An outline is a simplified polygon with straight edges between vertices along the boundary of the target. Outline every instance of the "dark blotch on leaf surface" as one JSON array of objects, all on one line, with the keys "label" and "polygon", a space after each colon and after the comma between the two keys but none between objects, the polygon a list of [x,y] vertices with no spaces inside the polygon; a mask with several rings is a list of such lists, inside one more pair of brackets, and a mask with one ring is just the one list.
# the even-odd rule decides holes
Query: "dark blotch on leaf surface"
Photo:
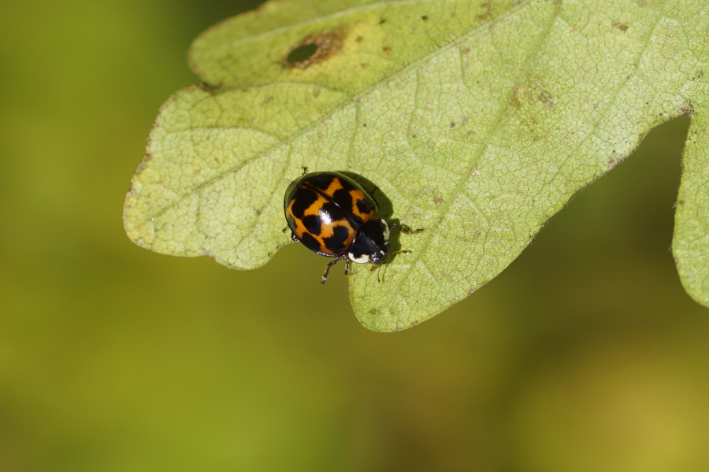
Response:
[{"label": "dark blotch on leaf surface", "polygon": [[616,20],[614,21],[613,22],[613,26],[621,31],[625,32],[626,31],[628,30],[628,26],[625,24],[624,24],[617,20]]},{"label": "dark blotch on leaf surface", "polygon": [[340,52],[343,42],[347,35],[347,30],[344,28],[338,28],[328,33],[312,35],[305,38],[298,43],[292,46],[284,58],[283,63],[284,67],[292,68],[294,67],[305,68],[311,65],[325,60]]},{"label": "dark blotch on leaf surface", "polygon": [[300,63],[308,60],[318,51],[318,46],[314,43],[306,43],[298,46],[291,51],[286,59],[287,62],[295,64],[296,63]]}]

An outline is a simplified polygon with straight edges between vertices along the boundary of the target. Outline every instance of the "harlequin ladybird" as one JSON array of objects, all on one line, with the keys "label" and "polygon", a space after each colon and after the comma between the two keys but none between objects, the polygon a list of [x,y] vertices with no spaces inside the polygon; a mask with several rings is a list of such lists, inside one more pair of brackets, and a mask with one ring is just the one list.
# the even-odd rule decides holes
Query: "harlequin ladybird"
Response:
[{"label": "harlequin ladybird", "polygon": [[383,219],[374,218],[379,214],[379,205],[370,193],[358,183],[343,174],[335,172],[305,173],[289,185],[284,195],[284,211],[288,226],[284,230],[291,229],[293,241],[299,242],[317,254],[336,259],[328,264],[322,278],[322,284],[326,281],[330,268],[340,260],[346,260],[345,274],[350,274],[350,263],[354,262],[359,264],[372,263],[372,270],[386,262],[391,254],[408,251],[391,251],[389,240],[390,228],[396,228],[408,234],[417,233],[423,230],[409,231],[397,224],[389,224]]}]

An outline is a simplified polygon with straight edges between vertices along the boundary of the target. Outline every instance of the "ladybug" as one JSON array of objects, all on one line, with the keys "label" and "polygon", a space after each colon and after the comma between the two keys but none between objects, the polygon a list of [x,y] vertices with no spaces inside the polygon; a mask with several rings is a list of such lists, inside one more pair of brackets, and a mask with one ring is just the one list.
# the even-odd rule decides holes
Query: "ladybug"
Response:
[{"label": "ladybug", "polygon": [[291,228],[293,241],[299,242],[317,254],[336,259],[328,264],[322,277],[322,284],[326,282],[330,268],[341,260],[346,260],[345,274],[349,275],[351,261],[359,264],[372,263],[372,270],[386,262],[391,254],[408,252],[406,251],[391,251],[389,240],[390,228],[396,228],[408,234],[418,233],[424,230],[409,231],[397,224],[389,224],[383,218],[375,218],[379,212],[379,205],[370,192],[349,177],[337,172],[324,172],[308,173],[304,168],[304,174],[289,185],[284,195],[284,212],[288,225],[283,232]]}]

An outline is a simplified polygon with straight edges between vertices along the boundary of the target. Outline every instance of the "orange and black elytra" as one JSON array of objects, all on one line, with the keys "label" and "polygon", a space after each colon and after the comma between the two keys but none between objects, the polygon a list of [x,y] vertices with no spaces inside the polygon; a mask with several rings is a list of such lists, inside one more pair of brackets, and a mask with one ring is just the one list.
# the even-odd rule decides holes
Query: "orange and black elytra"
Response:
[{"label": "orange and black elytra", "polygon": [[379,205],[370,193],[357,182],[339,172],[318,172],[305,174],[292,182],[287,188],[284,198],[284,211],[288,226],[292,232],[292,240],[300,242],[315,253],[336,259],[328,264],[322,278],[324,284],[330,268],[340,260],[346,260],[345,274],[349,274],[351,262],[362,264],[373,263],[373,268],[386,262],[391,254],[404,251],[391,251],[389,240],[390,228],[396,228],[410,234],[419,232],[424,230],[408,231],[397,224],[389,224],[383,219],[376,218],[379,212]]}]

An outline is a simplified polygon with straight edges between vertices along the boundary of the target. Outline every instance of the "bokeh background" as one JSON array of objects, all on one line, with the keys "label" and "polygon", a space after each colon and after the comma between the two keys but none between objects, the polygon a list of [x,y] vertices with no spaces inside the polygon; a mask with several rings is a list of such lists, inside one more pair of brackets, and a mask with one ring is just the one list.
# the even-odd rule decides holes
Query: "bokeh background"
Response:
[{"label": "bokeh background", "polygon": [[207,259],[182,259],[155,254],[134,246],[122,232],[122,203],[159,106],[177,89],[199,81],[185,66],[185,52],[194,37],[215,22],[255,6],[259,2],[175,0],[36,1],[3,3],[0,18],[0,400],[0,471],[400,471],[603,472],[709,471],[709,311],[693,302],[681,287],[670,252],[674,204],[680,176],[680,157],[689,118],[677,119],[652,131],[636,153],[599,181],[578,194],[504,273],[465,301],[419,327],[396,334],[375,334],[360,327],[349,306],[344,275],[337,269],[325,287],[318,283],[325,261],[296,244],[284,248],[266,267],[250,272],[231,271]]}]

